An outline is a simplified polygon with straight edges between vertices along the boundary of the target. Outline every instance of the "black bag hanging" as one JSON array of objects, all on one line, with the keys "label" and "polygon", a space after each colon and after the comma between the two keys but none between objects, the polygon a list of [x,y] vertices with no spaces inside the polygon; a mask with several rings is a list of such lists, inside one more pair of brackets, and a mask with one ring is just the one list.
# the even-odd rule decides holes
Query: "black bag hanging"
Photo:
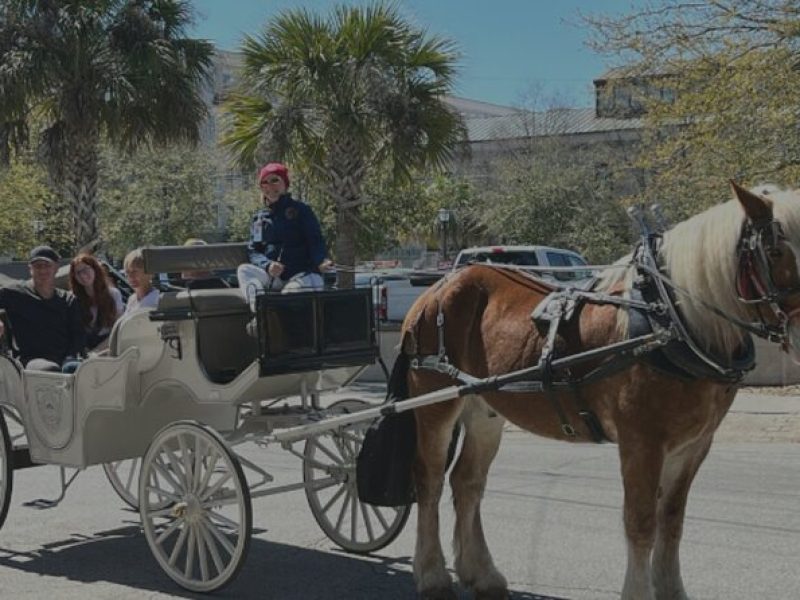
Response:
[{"label": "black bag hanging", "polygon": [[[416,501],[413,477],[413,467],[416,451],[416,425],[413,411],[406,412],[386,415],[375,420],[366,432],[357,460],[356,469],[358,496],[362,502],[378,506],[405,506]],[[395,363],[389,381],[387,395],[387,402],[394,402],[408,398],[407,374],[409,366],[409,357],[402,352]]]}]

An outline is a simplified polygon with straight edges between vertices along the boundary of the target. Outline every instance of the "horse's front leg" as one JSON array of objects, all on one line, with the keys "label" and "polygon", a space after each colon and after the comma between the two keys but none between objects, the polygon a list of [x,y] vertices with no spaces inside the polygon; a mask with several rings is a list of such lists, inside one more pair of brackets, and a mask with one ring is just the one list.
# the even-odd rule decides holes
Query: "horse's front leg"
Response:
[{"label": "horse's front leg", "polygon": [[624,523],[627,545],[627,566],[624,584],[621,596],[622,600],[655,600],[651,571],[651,556],[656,533],[656,511],[659,482],[664,459],[661,449],[637,436],[635,440],[629,441],[620,437],[619,445],[624,491]]},{"label": "horse's front leg", "polygon": [[657,530],[652,560],[652,573],[656,600],[687,600],[680,572],[679,547],[681,539],[687,499],[691,484],[711,445],[710,437],[666,457],[660,483],[661,494],[658,501],[657,516]]},{"label": "horse's front leg", "polygon": [[455,600],[456,595],[452,587],[452,579],[447,571],[440,541],[439,524],[439,504],[443,488],[447,454],[453,427],[463,400],[459,399],[417,409],[415,413],[417,425],[417,456],[415,462],[414,473],[417,498],[417,538],[413,564],[414,576],[419,596],[426,600]]},{"label": "horse's front leg", "polygon": [[450,477],[456,518],[454,536],[455,569],[462,584],[472,589],[476,599],[503,599],[508,597],[506,580],[495,567],[485,539],[481,521],[480,506],[490,465],[498,452],[504,419],[491,411],[479,396],[466,397],[466,405],[461,417],[465,430],[461,453]]}]

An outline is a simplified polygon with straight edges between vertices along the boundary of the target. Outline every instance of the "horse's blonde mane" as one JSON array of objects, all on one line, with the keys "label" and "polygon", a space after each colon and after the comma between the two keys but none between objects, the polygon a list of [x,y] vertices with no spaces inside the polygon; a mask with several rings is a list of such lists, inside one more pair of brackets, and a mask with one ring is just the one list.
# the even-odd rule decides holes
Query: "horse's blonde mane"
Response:
[{"label": "horse's blonde mane", "polygon": [[[745,332],[737,326],[711,312],[703,303],[713,306],[730,315],[745,321],[751,321],[746,305],[738,300],[736,292],[737,246],[745,216],[744,212],[738,200],[731,201],[715,206],[680,223],[665,233],[661,250],[661,259],[668,275],[677,286],[690,292],[690,297],[677,290],[675,298],[696,341],[706,350],[730,356],[741,342]],[[771,185],[752,188],[755,193],[768,197],[773,203],[774,217],[781,222],[785,233],[795,248],[800,249],[800,196],[797,191],[785,191]],[[603,274],[598,290],[610,291],[621,284],[624,290],[630,289],[634,274],[633,269],[613,269]],[[618,326],[622,335],[627,333],[627,311],[619,311]],[[630,255],[620,261],[630,261]]]}]

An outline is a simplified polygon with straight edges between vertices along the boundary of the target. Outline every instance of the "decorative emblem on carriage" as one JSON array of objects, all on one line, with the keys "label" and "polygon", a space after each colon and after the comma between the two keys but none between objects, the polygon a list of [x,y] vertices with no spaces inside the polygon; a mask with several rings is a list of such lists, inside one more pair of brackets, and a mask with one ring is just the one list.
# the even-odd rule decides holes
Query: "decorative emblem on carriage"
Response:
[{"label": "decorative emblem on carriage", "polygon": [[32,377],[28,389],[28,412],[30,424],[36,435],[47,448],[58,449],[65,447],[71,439],[73,434],[73,416],[74,410],[71,384],[63,382],[55,382],[51,380],[39,381]]},{"label": "decorative emblem on carriage", "polygon": [[50,433],[56,433],[60,428],[61,423],[63,419],[63,412],[64,406],[63,395],[59,390],[49,387],[38,388],[36,395],[36,401],[39,414],[43,423]]}]

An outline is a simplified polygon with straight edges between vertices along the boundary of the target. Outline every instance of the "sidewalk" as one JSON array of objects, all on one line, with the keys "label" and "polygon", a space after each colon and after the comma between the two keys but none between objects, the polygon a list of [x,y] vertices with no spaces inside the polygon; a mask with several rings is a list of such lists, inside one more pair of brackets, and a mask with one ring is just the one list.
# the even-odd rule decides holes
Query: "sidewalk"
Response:
[{"label": "sidewalk", "polygon": [[742,442],[771,442],[800,443],[800,395],[778,395],[754,391],[750,388],[739,392],[728,414],[724,419],[715,437],[715,441]]}]

